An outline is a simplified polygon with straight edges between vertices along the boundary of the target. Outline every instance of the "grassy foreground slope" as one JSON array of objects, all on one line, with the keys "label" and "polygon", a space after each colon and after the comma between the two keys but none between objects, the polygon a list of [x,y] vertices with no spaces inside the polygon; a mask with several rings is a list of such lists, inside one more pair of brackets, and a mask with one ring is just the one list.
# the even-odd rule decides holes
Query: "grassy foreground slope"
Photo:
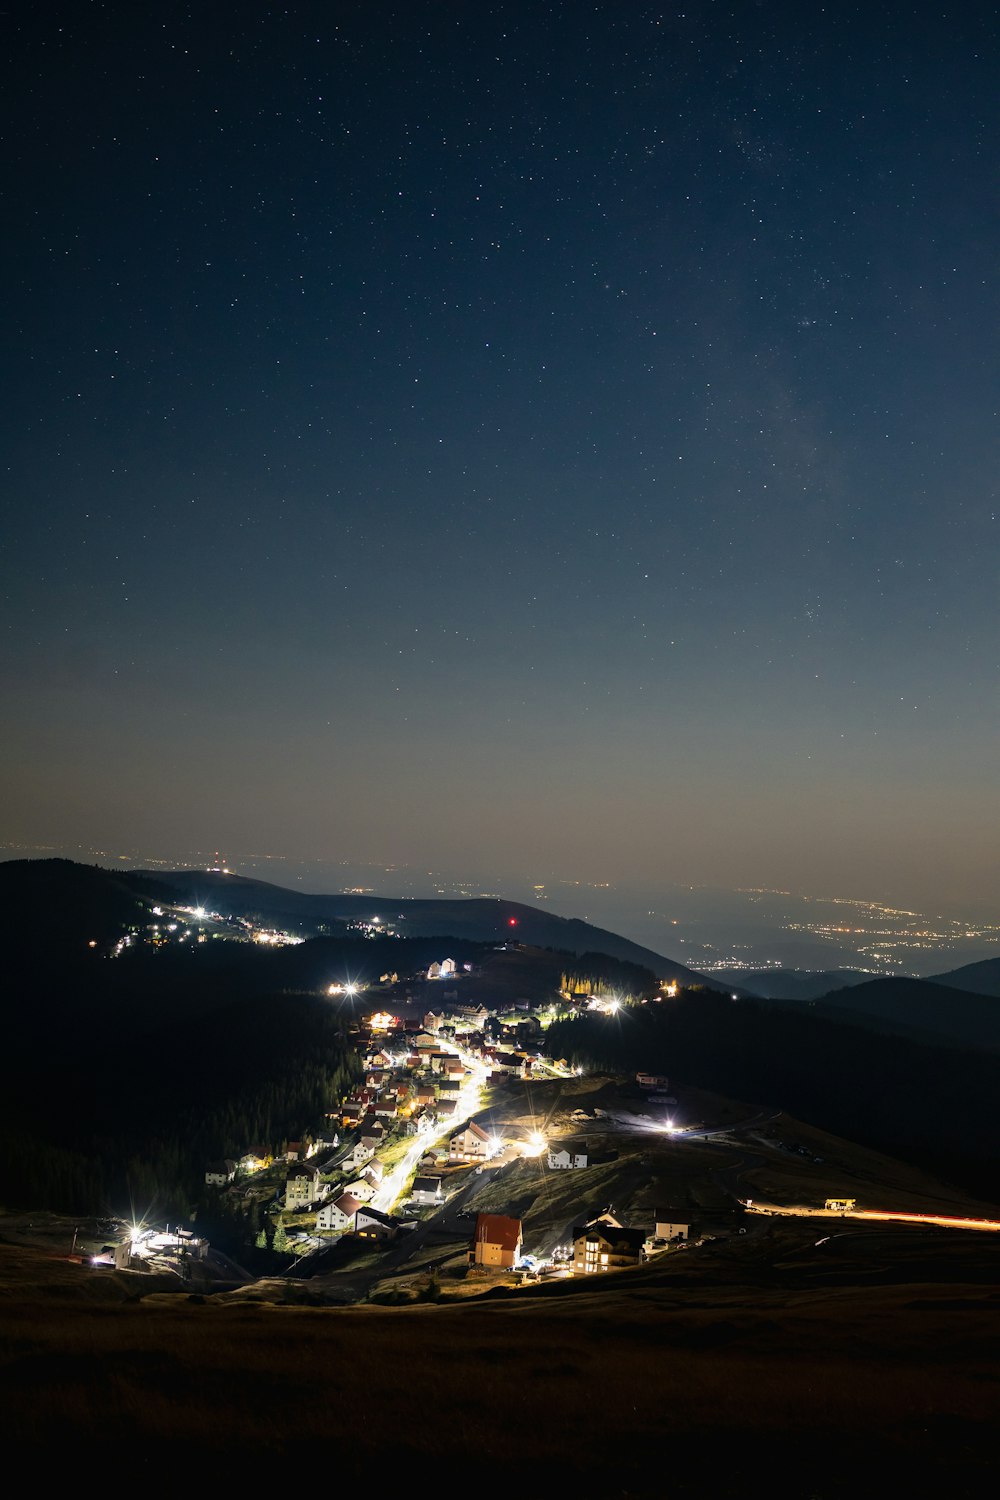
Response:
[{"label": "grassy foreground slope", "polygon": [[99,1473],[141,1481],[170,1470],[192,1483],[254,1484],[335,1470],[339,1486],[355,1486],[376,1474],[402,1481],[446,1469],[478,1496],[572,1494],[584,1487],[610,1496],[745,1495],[752,1476],[765,1474],[771,1494],[827,1497],[863,1493],[891,1477],[893,1493],[971,1495],[996,1477],[997,1349],[1000,1315],[995,1245],[970,1236],[955,1250],[947,1236],[907,1240],[912,1258],[888,1284],[864,1285],[868,1254],[816,1270],[815,1230],[777,1225],[745,1274],[717,1259],[697,1276],[693,1256],[676,1258],[676,1283],[623,1274],[566,1296],[546,1289],[453,1307],[324,1309],[129,1300],[131,1278],[85,1271],[0,1244],[0,1286],[6,1332],[0,1354],[6,1460],[40,1464],[50,1479]]}]

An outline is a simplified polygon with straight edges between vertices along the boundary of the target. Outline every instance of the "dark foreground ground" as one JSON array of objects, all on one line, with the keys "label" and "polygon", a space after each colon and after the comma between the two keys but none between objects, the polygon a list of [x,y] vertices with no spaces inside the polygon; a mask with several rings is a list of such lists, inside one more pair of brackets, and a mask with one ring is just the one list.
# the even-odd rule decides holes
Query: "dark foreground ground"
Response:
[{"label": "dark foreground ground", "polygon": [[1000,1243],[992,1236],[888,1228],[815,1245],[828,1228],[780,1224],[755,1241],[708,1247],[603,1282],[532,1288],[449,1306],[321,1308],[215,1300],[157,1293],[141,1278],[85,1268],[0,1243],[0,1425],[7,1476],[24,1460],[30,1466],[12,1494],[35,1494],[40,1478],[94,1494],[94,1485],[182,1489],[187,1496],[278,1485],[281,1493],[380,1491],[491,1496],[733,1496],[980,1495],[996,1488],[1000,1391]]}]

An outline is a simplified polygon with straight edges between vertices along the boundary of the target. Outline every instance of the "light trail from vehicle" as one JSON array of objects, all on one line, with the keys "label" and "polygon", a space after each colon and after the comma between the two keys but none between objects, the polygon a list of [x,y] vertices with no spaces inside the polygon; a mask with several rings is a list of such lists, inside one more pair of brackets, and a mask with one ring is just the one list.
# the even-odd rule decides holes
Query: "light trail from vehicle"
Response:
[{"label": "light trail from vehicle", "polygon": [[1000,1232],[1000,1221],[944,1215],[914,1213],[903,1211],[855,1210],[832,1210],[802,1206],[781,1206],[754,1201],[743,1204],[749,1212],[767,1216],[791,1216],[842,1220],[847,1219],[871,1222],[898,1222],[930,1225],[938,1227],[991,1232]]}]

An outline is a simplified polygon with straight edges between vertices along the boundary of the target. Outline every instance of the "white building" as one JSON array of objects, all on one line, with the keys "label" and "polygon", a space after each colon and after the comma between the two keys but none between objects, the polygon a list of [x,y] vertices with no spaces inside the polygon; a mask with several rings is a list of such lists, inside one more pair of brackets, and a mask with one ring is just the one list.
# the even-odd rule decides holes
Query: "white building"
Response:
[{"label": "white building", "polygon": [[372,1159],[373,1152],[359,1141],[354,1146],[339,1165],[347,1172],[357,1170]]},{"label": "white building", "polygon": [[655,1224],[655,1238],[659,1240],[674,1241],[687,1241],[690,1233],[690,1223],[671,1220],[667,1221],[657,1220]]},{"label": "white building", "polygon": [[441,1177],[426,1175],[417,1175],[414,1180],[411,1196],[414,1203],[439,1206],[443,1201],[443,1191]]},{"label": "white building", "polygon": [[486,1161],[492,1153],[490,1136],[475,1121],[470,1121],[465,1128],[454,1135],[449,1142],[449,1160],[453,1162]]},{"label": "white building", "polygon": [[308,1208],[313,1204],[328,1195],[329,1186],[321,1183],[319,1172],[317,1168],[302,1165],[290,1170],[285,1186],[285,1207],[289,1210],[299,1210]]},{"label": "white building", "polygon": [[559,1170],[587,1168],[589,1158],[585,1152],[571,1152],[565,1148],[557,1151],[549,1150],[547,1156],[547,1164],[550,1169]]},{"label": "white building", "polygon": [[317,1217],[317,1231],[338,1231],[353,1227],[356,1213],[363,1205],[360,1200],[347,1193],[342,1193],[338,1198],[324,1205],[319,1211]]},{"label": "white building", "polygon": [[355,1199],[360,1203],[369,1203],[374,1197],[378,1187],[365,1174],[358,1178],[346,1184],[343,1189],[343,1193]]}]

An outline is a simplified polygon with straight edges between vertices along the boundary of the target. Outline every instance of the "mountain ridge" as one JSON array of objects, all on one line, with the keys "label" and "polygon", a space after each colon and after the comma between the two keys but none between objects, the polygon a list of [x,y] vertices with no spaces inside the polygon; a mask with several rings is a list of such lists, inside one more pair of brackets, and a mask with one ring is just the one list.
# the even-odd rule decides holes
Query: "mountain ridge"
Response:
[{"label": "mountain ridge", "polygon": [[942,1042],[993,1048],[1000,1047],[1000,1005],[994,997],[940,984],[936,981],[897,976],[874,979],[864,984],[844,987],[818,998],[815,1004],[829,1014],[839,1010],[852,1013],[851,1019],[856,1021],[867,1015],[889,1027],[897,1026],[933,1034]]},{"label": "mountain ridge", "polygon": [[232,916],[253,914],[265,924],[286,928],[302,936],[322,935],[323,924],[355,922],[375,914],[404,924],[403,936],[467,938],[479,942],[514,942],[576,954],[597,952],[651,969],[658,979],[731,994],[730,987],[607,929],[503,898],[424,898],[305,892],[242,876],[214,871],[185,870],[170,872],[119,869],[54,859],[0,861],[0,941],[51,944],[53,928],[51,903],[62,904],[56,945],[70,952],[93,938],[106,942],[115,929],[159,901],[186,901]]}]

